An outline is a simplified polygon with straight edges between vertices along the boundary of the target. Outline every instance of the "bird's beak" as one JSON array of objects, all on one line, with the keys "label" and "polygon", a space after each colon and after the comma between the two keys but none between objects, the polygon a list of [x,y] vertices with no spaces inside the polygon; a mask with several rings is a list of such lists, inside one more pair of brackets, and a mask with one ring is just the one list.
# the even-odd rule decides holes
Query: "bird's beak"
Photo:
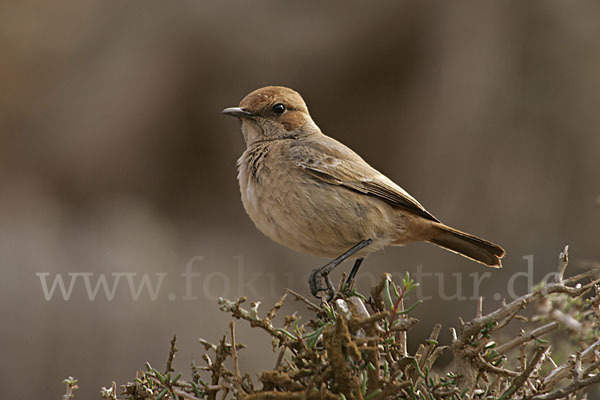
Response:
[{"label": "bird's beak", "polygon": [[240,118],[249,118],[254,116],[254,114],[240,107],[229,107],[231,108],[227,108],[222,111],[223,114]]}]

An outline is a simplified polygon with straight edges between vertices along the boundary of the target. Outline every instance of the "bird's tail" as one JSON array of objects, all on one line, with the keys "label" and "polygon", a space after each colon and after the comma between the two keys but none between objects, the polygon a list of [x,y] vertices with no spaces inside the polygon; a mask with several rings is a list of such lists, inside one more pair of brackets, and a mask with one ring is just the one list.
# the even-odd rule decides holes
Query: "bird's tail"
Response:
[{"label": "bird's tail", "polygon": [[459,254],[474,261],[478,262],[490,267],[497,268],[502,268],[501,259],[505,255],[505,250],[500,246],[480,238],[441,224],[436,223],[436,227],[432,236],[428,241],[445,249]]}]

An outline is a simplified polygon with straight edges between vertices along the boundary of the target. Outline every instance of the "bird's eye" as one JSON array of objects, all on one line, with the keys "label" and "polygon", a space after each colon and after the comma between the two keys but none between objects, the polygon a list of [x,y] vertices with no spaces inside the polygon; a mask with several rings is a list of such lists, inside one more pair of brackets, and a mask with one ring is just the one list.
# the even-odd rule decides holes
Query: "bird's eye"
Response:
[{"label": "bird's eye", "polygon": [[285,108],[284,104],[280,103],[276,103],[272,108],[273,112],[276,114],[283,114],[285,110]]}]

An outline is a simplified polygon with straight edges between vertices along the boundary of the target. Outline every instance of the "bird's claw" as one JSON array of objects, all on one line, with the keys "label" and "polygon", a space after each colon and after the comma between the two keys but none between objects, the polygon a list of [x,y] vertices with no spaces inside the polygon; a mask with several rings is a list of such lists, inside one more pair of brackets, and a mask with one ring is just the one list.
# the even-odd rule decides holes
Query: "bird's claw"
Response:
[{"label": "bird's claw", "polygon": [[324,301],[330,302],[335,296],[336,292],[329,276],[320,268],[316,268],[311,274],[309,278],[309,284],[311,292],[313,296],[320,299]]}]

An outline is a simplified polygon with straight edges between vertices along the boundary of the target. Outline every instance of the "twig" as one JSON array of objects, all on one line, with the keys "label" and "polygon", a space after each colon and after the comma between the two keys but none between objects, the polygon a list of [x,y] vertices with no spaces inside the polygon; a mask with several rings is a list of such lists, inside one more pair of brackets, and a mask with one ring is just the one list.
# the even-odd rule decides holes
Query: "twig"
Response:
[{"label": "twig", "polygon": [[308,308],[313,311],[317,313],[322,313],[323,309],[312,302],[304,296],[286,287],[285,291],[290,294],[294,296],[296,299],[296,301],[300,301],[307,305]]},{"label": "twig", "polygon": [[165,373],[166,374],[170,372],[174,372],[172,365],[175,354],[178,350],[176,346],[176,335],[174,335],[170,343],[170,350],[167,362],[166,364]]},{"label": "twig", "polygon": [[493,365],[489,363],[480,356],[474,357],[474,362],[478,367],[483,369],[489,372],[492,372],[501,375],[511,377],[515,377],[519,375],[519,373],[514,371],[499,367]]},{"label": "twig", "polygon": [[513,382],[507,391],[505,391],[499,400],[504,400],[509,398],[513,394],[519,390],[525,383],[533,371],[537,366],[542,357],[548,348],[547,344],[546,346],[538,346],[534,355],[527,365],[524,371],[513,380]]},{"label": "twig", "polygon": [[248,321],[251,326],[259,327],[267,332],[272,336],[278,339],[283,343],[289,343],[290,337],[273,326],[270,320],[266,319],[260,319],[257,314],[257,306],[249,311],[239,306],[244,298],[240,298],[235,302],[220,297],[219,302],[222,311],[231,313],[234,317]]},{"label": "twig", "polygon": [[191,394],[179,389],[173,388],[172,390],[173,394],[174,394],[188,400],[202,400],[192,395]]},{"label": "twig", "polygon": [[238,354],[236,344],[235,329],[235,325],[234,321],[230,322],[231,345],[232,350],[233,370],[235,378],[240,380],[241,382],[241,377],[239,367]]},{"label": "twig", "polygon": [[426,344],[423,348],[422,352],[416,352],[418,353],[414,356],[419,359],[419,365],[421,369],[424,367],[426,362],[431,355],[435,348],[438,343],[438,339],[441,328],[441,324],[436,324],[433,328],[429,338],[426,343]]},{"label": "twig", "polygon": [[266,318],[269,320],[273,320],[278,310],[282,307],[286,297],[287,297],[287,293],[284,293],[280,298],[273,306],[269,312],[267,314]]},{"label": "twig", "polygon": [[565,398],[566,396],[579,390],[597,383],[600,383],[600,374],[598,374],[585,379],[575,380],[573,383],[554,392],[544,394],[536,395],[530,398],[530,400],[553,400]]},{"label": "twig", "polygon": [[376,286],[371,288],[371,303],[375,311],[382,311],[386,309],[385,304],[383,299],[382,294],[385,288],[386,282],[392,281],[392,275],[388,273],[383,273],[380,282]]},{"label": "twig", "polygon": [[581,358],[583,361],[587,361],[593,357],[594,356],[594,352],[599,346],[600,348],[600,339],[598,339],[587,348],[581,352]]},{"label": "twig", "polygon": [[600,274],[600,264],[598,264],[599,266],[598,268],[592,269],[586,271],[568,278],[564,280],[563,284],[566,285],[571,285],[576,283],[582,280],[590,277],[597,276]]},{"label": "twig", "polygon": [[62,381],[66,386],[66,391],[62,398],[62,400],[70,400],[74,398],[74,396],[73,392],[77,389],[78,389],[78,385],[77,384],[78,380],[70,376],[69,377],[65,379]]},{"label": "twig", "polygon": [[472,336],[485,326],[491,320],[498,321],[502,321],[507,317],[516,315],[516,313],[524,308],[529,304],[543,297],[551,294],[560,293],[565,294],[571,297],[578,297],[584,294],[599,281],[593,281],[587,284],[577,288],[564,286],[563,284],[552,283],[531,293],[521,296],[505,306],[479,318],[473,320],[466,324],[462,333],[465,336]]},{"label": "twig", "polygon": [[555,276],[555,282],[558,283],[563,283],[563,280],[564,274],[569,262],[569,258],[568,253],[569,247],[567,244],[564,248],[563,252],[560,253],[559,256],[558,272]]},{"label": "twig", "polygon": [[600,367],[600,358],[593,363],[591,364],[584,370],[582,375],[585,376],[591,374],[592,372]]},{"label": "twig", "polygon": [[518,336],[511,340],[495,348],[496,351],[501,354],[504,354],[515,347],[523,343],[537,338],[547,333],[559,328],[559,323],[554,321],[546,325],[537,328],[533,330],[528,333]]}]

